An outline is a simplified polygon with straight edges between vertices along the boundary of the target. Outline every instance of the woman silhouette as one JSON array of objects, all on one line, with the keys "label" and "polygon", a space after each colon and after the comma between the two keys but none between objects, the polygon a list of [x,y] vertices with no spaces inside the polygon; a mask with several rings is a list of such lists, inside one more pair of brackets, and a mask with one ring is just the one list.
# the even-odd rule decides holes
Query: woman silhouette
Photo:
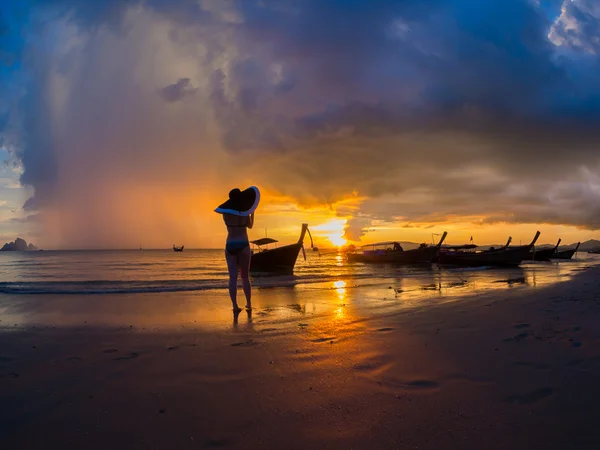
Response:
[{"label": "woman silhouette", "polygon": [[229,292],[234,314],[238,314],[241,310],[237,302],[237,286],[238,272],[242,280],[242,285],[246,300],[246,309],[251,311],[251,287],[249,276],[251,253],[247,230],[252,228],[254,224],[254,211],[258,205],[260,196],[257,188],[252,187],[242,192],[237,188],[230,191],[228,200],[215,210],[223,214],[223,219],[228,231],[225,248],[225,254],[229,275]]}]

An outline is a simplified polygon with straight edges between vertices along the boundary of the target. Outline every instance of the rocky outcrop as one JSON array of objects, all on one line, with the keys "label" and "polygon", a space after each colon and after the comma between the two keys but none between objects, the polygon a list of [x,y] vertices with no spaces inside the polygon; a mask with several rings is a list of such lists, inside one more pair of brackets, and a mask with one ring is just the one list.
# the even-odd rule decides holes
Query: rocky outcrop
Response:
[{"label": "rocky outcrop", "polygon": [[0,250],[1,251],[35,251],[39,249],[31,243],[28,245],[24,239],[18,238],[14,242],[6,243]]}]

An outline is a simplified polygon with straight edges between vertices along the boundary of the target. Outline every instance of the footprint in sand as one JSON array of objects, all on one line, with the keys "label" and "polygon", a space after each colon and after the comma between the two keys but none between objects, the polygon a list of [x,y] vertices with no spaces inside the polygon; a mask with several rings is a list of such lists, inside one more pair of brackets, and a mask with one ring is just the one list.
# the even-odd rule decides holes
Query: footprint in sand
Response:
[{"label": "footprint in sand", "polygon": [[4,374],[0,374],[0,378],[18,378],[20,375],[18,373],[12,372],[10,373]]},{"label": "footprint in sand", "polygon": [[518,324],[514,326],[514,328],[519,329],[527,328],[530,327],[530,324],[526,323],[521,323],[523,324]]},{"label": "footprint in sand", "polygon": [[525,333],[521,333],[511,338],[508,338],[504,339],[504,342],[509,342],[513,341],[517,342],[521,341],[530,336],[530,333],[528,332],[523,332]]},{"label": "footprint in sand", "polygon": [[444,381],[460,381],[478,384],[489,384],[494,381],[490,378],[485,376],[473,374],[459,373],[454,373],[456,374],[451,374],[444,378]]},{"label": "footprint in sand", "polygon": [[328,341],[332,341],[333,343],[334,338],[330,337],[324,337],[320,338],[312,339],[311,342],[319,343]]},{"label": "footprint in sand", "polygon": [[373,371],[381,368],[382,364],[378,362],[363,362],[365,363],[356,364],[353,366],[354,370],[365,372]]},{"label": "footprint in sand", "polygon": [[211,448],[216,448],[228,446],[230,443],[230,441],[226,439],[209,439],[205,441],[205,446]]},{"label": "footprint in sand", "polygon": [[257,342],[251,339],[250,340],[243,342],[239,342],[231,344],[231,346],[238,347],[249,347],[254,346],[258,344]]},{"label": "footprint in sand", "polygon": [[526,394],[520,395],[513,395],[506,398],[506,402],[507,401],[514,404],[529,404],[534,403],[543,399],[553,394],[554,389],[549,387],[542,387],[544,388],[539,388]]},{"label": "footprint in sand", "polygon": [[118,352],[118,350],[113,348],[109,349],[107,349],[102,352],[104,353],[113,353]]},{"label": "footprint in sand", "polygon": [[167,350],[170,351],[177,350],[181,348],[182,347],[195,347],[198,345],[196,344],[191,344],[187,343],[189,344],[184,344],[173,346],[168,347]]},{"label": "footprint in sand", "polygon": [[115,361],[130,360],[137,358],[139,355],[139,353],[137,352],[133,352],[128,355],[115,358],[114,359]]},{"label": "footprint in sand", "polygon": [[590,358],[586,359],[578,358],[570,360],[567,364],[568,366],[582,369],[586,370],[591,369],[597,369],[600,365],[600,356]]},{"label": "footprint in sand", "polygon": [[416,380],[409,382],[405,385],[410,388],[421,389],[434,389],[439,387],[439,383],[429,380]]},{"label": "footprint in sand", "polygon": [[380,332],[386,332],[394,330],[394,328],[390,327],[385,327],[378,329],[375,331]]},{"label": "footprint in sand", "polygon": [[518,361],[513,364],[518,367],[523,367],[532,368],[538,370],[546,370],[550,369],[550,365],[546,364],[533,362],[523,361]]},{"label": "footprint in sand", "polygon": [[277,328],[266,328],[259,331],[262,333],[274,331],[277,331]]}]

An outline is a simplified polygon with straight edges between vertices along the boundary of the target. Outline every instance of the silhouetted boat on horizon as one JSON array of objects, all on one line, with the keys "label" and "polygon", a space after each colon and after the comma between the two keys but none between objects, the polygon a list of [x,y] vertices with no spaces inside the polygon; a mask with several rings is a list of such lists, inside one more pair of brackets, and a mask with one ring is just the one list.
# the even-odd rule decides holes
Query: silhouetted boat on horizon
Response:
[{"label": "silhouetted boat on horizon", "polygon": [[174,244],[173,246],[173,250],[176,252],[182,252],[184,248],[184,246],[183,245],[179,247],[176,247]]},{"label": "silhouetted boat on horizon", "polygon": [[438,263],[444,265],[451,265],[467,267],[496,266],[517,266],[528,257],[530,251],[539,237],[540,233],[538,230],[535,236],[531,243],[523,246],[508,247],[512,239],[510,236],[506,245],[497,249],[491,248],[487,250],[477,251],[452,250],[440,252]]},{"label": "silhouetted boat on horizon", "polygon": [[311,248],[313,248],[313,241],[307,224],[302,224],[301,235],[296,243],[269,249],[263,249],[262,247],[270,244],[274,244],[279,241],[267,237],[250,242],[259,249],[252,251],[250,267],[250,272],[257,274],[293,274],[296,261],[300,250],[303,250],[304,257],[306,260],[306,255],[304,251],[303,242],[307,231],[311,241]]},{"label": "silhouetted boat on horizon", "polygon": [[348,262],[376,263],[382,263],[406,265],[415,264],[429,264],[433,262],[437,259],[442,245],[448,233],[444,232],[438,244],[434,245],[421,244],[418,249],[404,250],[399,243],[394,241],[369,244],[362,247],[362,253],[354,251],[348,251],[346,255]]},{"label": "silhouetted boat on horizon", "polygon": [[549,261],[557,251],[561,241],[561,239],[559,239],[555,247],[551,248],[546,248],[538,250],[534,249],[533,251],[530,251],[526,260],[545,261]]},{"label": "silhouetted boat on horizon", "polygon": [[574,249],[565,250],[561,251],[556,251],[554,255],[551,257],[554,259],[571,259],[578,250],[581,243],[579,241]]}]

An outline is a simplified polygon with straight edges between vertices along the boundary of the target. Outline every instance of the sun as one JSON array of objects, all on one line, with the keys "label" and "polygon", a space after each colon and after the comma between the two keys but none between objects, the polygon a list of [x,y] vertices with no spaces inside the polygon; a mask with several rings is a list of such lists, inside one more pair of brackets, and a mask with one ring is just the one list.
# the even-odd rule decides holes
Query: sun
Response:
[{"label": "sun", "polygon": [[344,237],[345,228],[346,224],[346,219],[338,219],[336,218],[322,224],[312,227],[312,230],[316,232],[315,235],[319,235],[326,238],[335,246],[340,247],[346,245],[347,241]]},{"label": "sun", "polygon": [[347,242],[342,233],[334,233],[327,235],[327,237],[332,244],[339,247],[346,245]]}]

